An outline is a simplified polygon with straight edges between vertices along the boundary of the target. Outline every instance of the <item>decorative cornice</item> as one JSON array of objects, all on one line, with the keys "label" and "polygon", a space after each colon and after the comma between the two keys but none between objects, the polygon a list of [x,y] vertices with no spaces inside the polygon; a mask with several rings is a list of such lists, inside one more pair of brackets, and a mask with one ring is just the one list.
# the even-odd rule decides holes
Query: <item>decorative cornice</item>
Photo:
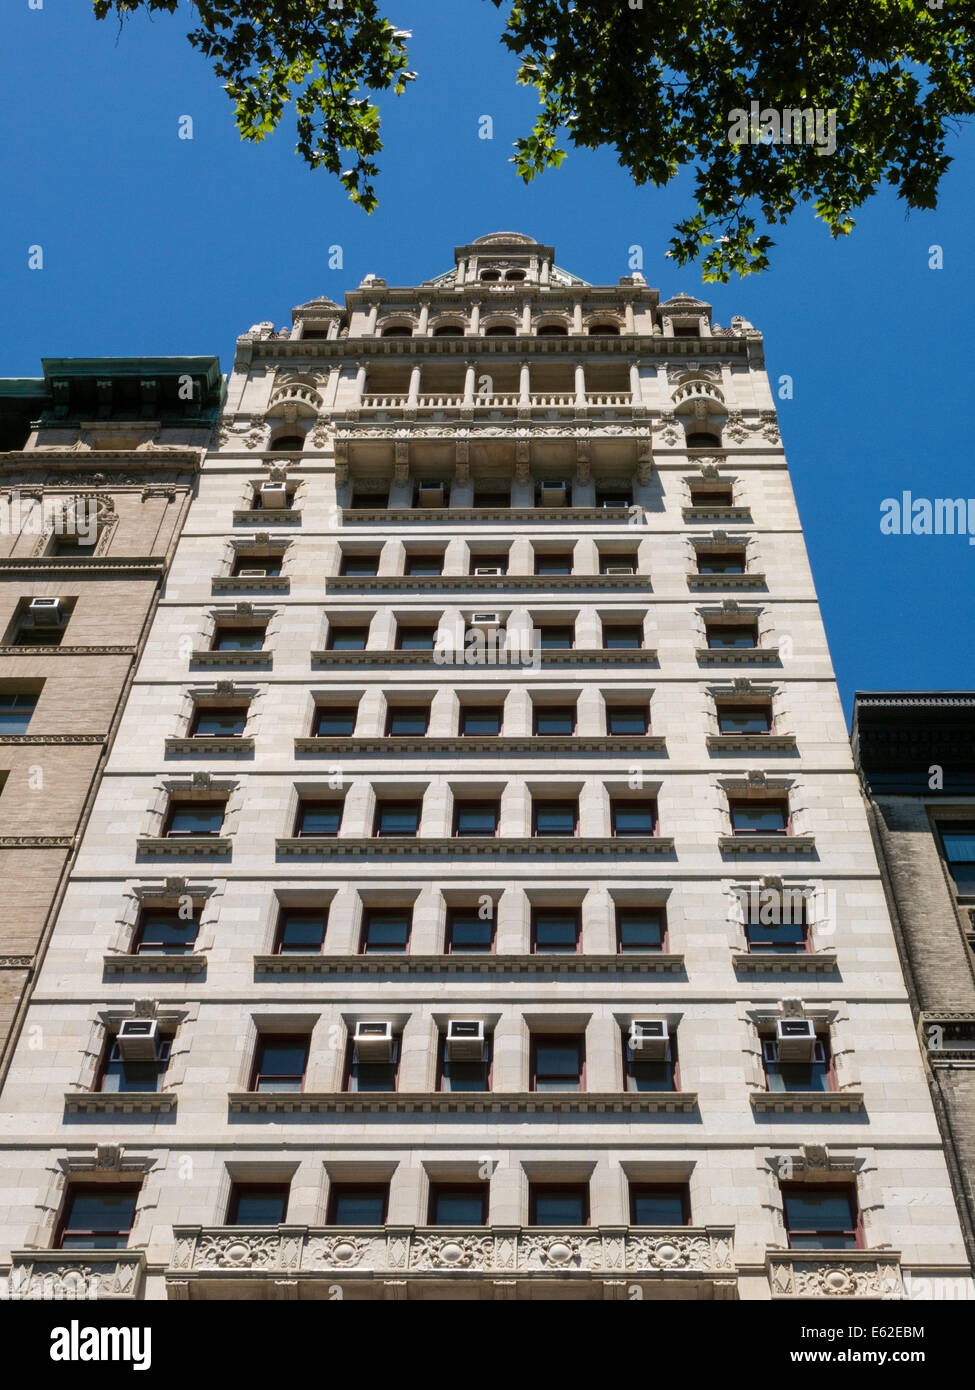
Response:
[{"label": "decorative cornice", "polygon": [[0,969],[21,970],[32,970],[34,963],[34,957],[29,955],[4,955],[0,957]]},{"label": "decorative cornice", "polygon": [[105,736],[95,734],[93,735],[24,734],[22,735],[0,735],[0,746],[10,745],[21,746],[64,745],[102,745],[105,741]]},{"label": "decorative cornice", "polygon": [[836,1113],[855,1113],[860,1111],[865,1103],[863,1093],[858,1091],[808,1092],[761,1092],[750,1092],[750,1101],[753,1111],[760,1113],[784,1114],[797,1113],[807,1114]]},{"label": "decorative cornice", "polygon": [[72,849],[75,839],[71,836],[1,836],[0,841],[0,849],[36,848],[55,849]]},{"label": "decorative cornice", "polygon": [[93,1250],[73,1252],[61,1249],[47,1250],[24,1250],[12,1252],[8,1297],[12,1300],[135,1300],[140,1297],[145,1271],[146,1253],[138,1250],[111,1252]]},{"label": "decorative cornice", "polygon": [[284,576],[266,576],[262,578],[252,578],[237,576],[219,576],[212,579],[212,594],[256,591],[267,591],[288,592],[290,588],[290,579]]},{"label": "decorative cornice", "polygon": [[103,958],[103,968],[106,975],[171,975],[202,974],[207,970],[207,955],[189,953],[176,955],[121,954],[106,954]]},{"label": "decorative cornice", "polygon": [[455,754],[492,753],[500,756],[521,753],[662,753],[666,751],[665,739],[659,736],[560,736],[527,735],[523,737],[482,737],[468,736],[447,738],[395,736],[370,738],[313,736],[294,739],[296,752],[328,755],[343,754],[369,754],[393,757],[403,754]]},{"label": "decorative cornice", "polygon": [[412,592],[448,592],[452,590],[484,592],[503,591],[537,591],[559,593],[566,591],[593,590],[636,591],[649,594],[651,588],[649,575],[587,575],[577,574],[558,576],[517,575],[511,573],[500,576],[463,575],[459,576],[415,576],[403,575],[346,577],[342,575],[326,579],[326,590],[335,593],[345,592],[362,593],[389,591]]},{"label": "decorative cornice", "polygon": [[780,656],[778,647],[758,647],[754,648],[700,648],[695,651],[698,664],[707,666],[724,665],[776,665],[780,663]]},{"label": "decorative cornice", "polygon": [[69,1114],[170,1114],[176,1109],[177,1097],[174,1092],[66,1092],[64,1099],[65,1112]]},{"label": "decorative cornice", "polygon": [[815,837],[810,835],[721,835],[718,843],[720,851],[727,854],[764,855],[802,855],[815,853]]},{"label": "decorative cornice", "polygon": [[752,521],[751,509],[746,506],[729,506],[689,505],[682,508],[682,516],[685,521],[697,521],[714,520],[748,522]]},{"label": "decorative cornice", "polygon": [[767,1252],[766,1269],[772,1299],[785,1298],[815,1299],[820,1298],[902,1299],[906,1296],[901,1275],[901,1255],[895,1251],[844,1250],[836,1252],[808,1251]]},{"label": "decorative cornice", "polygon": [[10,646],[0,646],[0,656],[10,657],[19,656],[60,656],[64,657],[87,656],[135,656],[136,649],[132,646],[72,646],[65,645],[55,646]]},{"label": "decorative cornice", "polygon": [[391,508],[379,507],[374,509],[342,508],[342,525],[359,523],[399,525],[436,524],[452,524],[463,521],[493,521],[507,522],[513,525],[535,523],[572,521],[597,523],[625,521],[629,515],[627,507],[532,508],[472,507],[444,508]]},{"label": "decorative cornice", "polygon": [[690,1092],[457,1092],[278,1092],[233,1092],[227,1097],[231,1114],[344,1114],[433,1113],[478,1115],[509,1113],[548,1115],[579,1113],[692,1113],[698,1109],[698,1096]]},{"label": "decorative cornice", "polygon": [[687,576],[688,588],[693,591],[716,590],[728,590],[767,589],[766,575],[757,571],[743,574],[702,574],[692,573]]},{"label": "decorative cornice", "polygon": [[165,568],[164,558],[116,557],[97,557],[50,557],[8,558],[0,561],[0,573],[23,574],[37,574],[48,573],[63,576],[89,572],[130,574],[143,573],[160,574]]},{"label": "decorative cornice", "polygon": [[709,734],[706,738],[706,746],[711,753],[755,751],[760,752],[781,752],[794,753],[798,751],[795,736],[791,734],[761,733],[744,734],[740,733],[731,734]]},{"label": "decorative cornice", "polygon": [[[466,668],[480,670],[492,666],[523,671],[535,665],[535,653],[527,661],[499,659],[492,663],[466,660],[463,652],[457,652],[456,659],[444,660],[446,653],[436,654],[432,651],[403,651],[392,649],[372,649],[361,651],[312,650],[311,661],[313,666],[416,666],[455,670]],[[539,654],[541,666],[612,666],[617,665],[654,667],[658,665],[657,651],[647,649],[592,649],[567,648],[542,650]],[[512,656],[518,656],[519,649],[515,648]]]},{"label": "decorative cornice", "polygon": [[733,967],[737,972],[751,974],[835,974],[838,968],[835,952],[829,950],[818,952],[785,952],[778,954],[757,954],[737,952],[732,957]]},{"label": "decorative cornice", "polygon": [[574,954],[561,956],[545,955],[510,955],[497,953],[446,955],[305,955],[289,954],[257,955],[254,959],[255,972],[261,975],[338,975],[351,977],[381,975],[480,975],[487,974],[550,975],[681,974],[684,969],[684,955],[646,952],[609,955]]},{"label": "decorative cornice", "polygon": [[301,511],[295,508],[263,509],[256,512],[251,509],[246,509],[235,509],[232,515],[234,525],[270,525],[279,526],[283,524],[301,525]]},{"label": "decorative cornice", "polygon": [[278,855],[293,857],[364,857],[370,859],[406,856],[412,858],[437,854],[454,858],[487,857],[503,862],[505,856],[532,857],[592,856],[628,859],[646,855],[668,855],[674,852],[674,840],[664,837],[605,838],[553,837],[524,838],[436,837],[391,837],[358,839],[334,837],[289,837],[276,839],[275,848]]},{"label": "decorative cornice", "polygon": [[216,736],[190,736],[188,737],[166,737],[165,742],[165,750],[166,754],[185,753],[193,753],[204,756],[208,754],[228,754],[240,757],[254,752],[255,741],[252,737]]},{"label": "decorative cornice", "polygon": [[263,650],[224,651],[194,650],[190,656],[190,665],[208,667],[230,667],[272,669],[272,652]]},{"label": "decorative cornice", "polygon": [[229,838],[204,836],[194,837],[138,837],[137,842],[137,853],[141,855],[174,858],[205,857],[223,857],[230,856],[232,849],[232,842]]}]

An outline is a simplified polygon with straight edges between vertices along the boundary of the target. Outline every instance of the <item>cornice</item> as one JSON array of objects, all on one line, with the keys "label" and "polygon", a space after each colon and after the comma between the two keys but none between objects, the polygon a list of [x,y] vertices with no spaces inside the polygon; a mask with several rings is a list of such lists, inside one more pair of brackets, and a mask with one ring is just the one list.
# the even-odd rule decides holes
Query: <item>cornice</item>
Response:
[{"label": "cornice", "polygon": [[95,734],[91,735],[69,734],[38,734],[32,735],[25,734],[21,735],[0,735],[0,746],[12,745],[17,746],[72,745],[82,746],[101,745],[106,741],[106,736]]},{"label": "cornice", "polygon": [[564,1092],[418,1092],[315,1093],[311,1092],[233,1092],[228,1095],[228,1106],[231,1114],[342,1114],[433,1113],[478,1115],[505,1113],[533,1114],[542,1116],[563,1114],[692,1113],[698,1109],[698,1096],[691,1092]]},{"label": "cornice", "polygon": [[173,858],[208,857],[229,857],[232,852],[232,842],[230,838],[205,836],[193,837],[156,837],[140,836],[137,840],[137,854],[147,856]]},{"label": "cornice", "polygon": [[256,741],[251,737],[189,736],[191,737],[169,737],[165,739],[165,754],[192,753],[200,755],[213,754],[228,754],[243,756],[253,753]]},{"label": "cornice", "polygon": [[731,957],[734,971],[744,974],[835,974],[838,968],[835,951],[828,950],[820,952],[803,952],[759,955],[750,953],[737,952]]},{"label": "cornice", "polygon": [[733,591],[751,589],[767,589],[766,574],[759,572],[749,572],[742,574],[688,574],[687,579],[688,588],[693,591],[714,590]]},{"label": "cornice", "polygon": [[[624,334],[607,337],[570,334],[565,337],[517,333],[514,337],[475,335],[456,337],[419,336],[386,338],[369,336],[328,339],[241,339],[239,345],[250,349],[251,360],[319,359],[353,361],[364,356],[461,356],[468,353],[496,353],[510,356],[595,355],[613,354],[660,358],[747,358],[750,338],[717,336],[695,339],[667,338],[660,334]],[[570,308],[575,295],[569,290],[560,304],[560,292],[548,293],[536,309],[552,312]],[[461,309],[458,292],[452,291],[431,291],[429,297],[446,307]],[[429,293],[408,292],[401,303],[417,303]],[[498,300],[498,310],[508,301],[514,311],[525,297],[524,293],[507,301]],[[621,303],[634,298],[632,291],[616,290]],[[388,289],[376,293],[385,302],[394,302]],[[484,302],[487,297],[482,290],[469,296]]]},{"label": "cornice", "polygon": [[780,653],[777,647],[760,647],[758,648],[698,648],[695,654],[699,665],[706,666],[745,665],[780,665]]},{"label": "cornice", "polygon": [[136,649],[132,646],[71,646],[67,645],[53,646],[0,646],[0,657],[31,656],[57,656],[66,657],[89,656],[134,656]]},{"label": "cornice", "polygon": [[162,557],[102,557],[52,557],[6,558],[0,561],[0,573],[15,573],[69,575],[81,573],[109,574],[116,573],[128,574],[147,573],[156,577],[165,570],[166,562]]},{"label": "cornice", "polygon": [[59,849],[70,850],[74,845],[74,837],[70,836],[0,836],[0,849]]},{"label": "cornice", "polygon": [[510,573],[502,576],[448,575],[331,576],[325,580],[326,593],[363,593],[395,591],[413,593],[520,591],[562,593],[594,590],[632,592],[644,595],[652,592],[649,575],[596,575],[574,574],[558,576],[520,575]]},{"label": "cornice", "polygon": [[207,957],[204,953],[197,954],[165,955],[121,954],[106,954],[103,958],[103,968],[106,975],[177,975],[206,973]]},{"label": "cornice", "polygon": [[791,734],[762,733],[742,734],[719,734],[706,735],[706,745],[709,751],[716,754],[750,751],[797,753],[797,746],[795,736]]},{"label": "cornice", "polygon": [[64,1109],[67,1114],[115,1115],[120,1114],[170,1114],[176,1109],[177,1098],[174,1092],[101,1092],[79,1093],[69,1092],[64,1095]]},{"label": "cornice", "polygon": [[342,524],[346,526],[357,523],[409,524],[454,524],[461,521],[486,521],[505,522],[511,525],[568,521],[602,523],[626,521],[630,512],[627,507],[586,508],[479,508],[469,507],[447,508],[381,508],[364,509],[342,508]]},{"label": "cornice", "polygon": [[413,837],[345,838],[337,837],[283,837],[275,840],[277,855],[292,857],[345,857],[374,859],[394,857],[421,858],[432,855],[444,855],[454,858],[486,857],[502,862],[507,857],[561,857],[586,856],[630,859],[648,855],[660,856],[673,854],[674,840],[666,837],[487,837]]},{"label": "cornice", "polygon": [[260,975],[329,975],[357,977],[408,975],[555,975],[680,974],[684,972],[684,957],[680,954],[646,952],[637,954],[510,955],[497,953],[445,955],[307,955],[289,954],[255,955],[254,971]]},{"label": "cornice", "polygon": [[[430,651],[402,651],[394,649],[371,649],[362,651],[313,650],[310,655],[312,666],[370,667],[375,666],[413,666],[451,670],[493,667],[523,671],[536,665],[534,652],[527,661],[504,659],[501,652],[497,661],[490,663],[466,660],[462,650],[447,660],[447,654]],[[653,668],[659,666],[656,650],[623,648],[599,649],[546,649],[538,653],[541,666],[635,666]],[[519,655],[521,649],[513,648],[512,658]]]},{"label": "cornice", "polygon": [[864,1103],[863,1093],[859,1091],[838,1091],[834,1092],[751,1092],[749,1099],[754,1112],[764,1114],[797,1114],[856,1113],[863,1109]]},{"label": "cornice", "polygon": [[663,736],[629,736],[625,735],[567,736],[526,735],[522,737],[487,737],[463,736],[444,738],[421,736],[385,736],[370,738],[313,736],[295,739],[295,752],[327,755],[362,754],[395,757],[403,753],[427,755],[484,753],[505,756],[518,753],[620,753],[662,753],[667,750]]},{"label": "cornice", "polygon": [[811,835],[742,835],[724,835],[719,837],[718,847],[723,854],[743,855],[790,856],[815,854],[815,837]]}]

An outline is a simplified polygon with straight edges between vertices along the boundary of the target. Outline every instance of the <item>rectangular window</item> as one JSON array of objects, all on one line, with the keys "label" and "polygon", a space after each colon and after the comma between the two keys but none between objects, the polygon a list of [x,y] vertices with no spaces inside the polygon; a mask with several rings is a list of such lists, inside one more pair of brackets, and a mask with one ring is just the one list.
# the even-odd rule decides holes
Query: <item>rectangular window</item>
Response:
[{"label": "rectangular window", "polygon": [[449,1057],[445,1038],[442,1035],[440,1041],[438,1059],[439,1089],[448,1092],[488,1092],[491,1088],[491,1045],[489,1039],[484,1040],[480,1058],[466,1058]]},{"label": "rectangular window", "polygon": [[830,1054],[829,1039],[824,1036],[816,1039],[812,1060],[805,1062],[782,1062],[778,1060],[779,1045],[774,1037],[762,1038],[762,1053],[767,1085],[769,1092],[815,1091],[820,1092],[835,1090],[835,1081]]},{"label": "rectangular window", "polygon": [[500,803],[488,801],[455,801],[453,832],[455,836],[497,836],[500,818]]},{"label": "rectangular window", "polygon": [[643,648],[643,629],[642,624],[633,624],[603,623],[603,643],[604,649],[627,649],[638,650]]},{"label": "rectangular window", "polygon": [[200,923],[195,904],[189,917],[183,917],[178,909],[164,909],[147,906],[142,908],[132,946],[132,953],[143,955],[177,955],[193,953]]},{"label": "rectangular window", "polygon": [[756,706],[718,705],[717,713],[720,734],[765,734],[772,732],[772,717],[770,705]]},{"label": "rectangular window", "polygon": [[612,834],[619,837],[642,836],[653,836],[656,832],[656,805],[654,801],[624,798],[611,800],[610,806]]},{"label": "rectangular window", "polygon": [[557,553],[536,551],[534,569],[536,575],[543,576],[558,576],[571,575],[573,568],[573,556],[572,552]]},{"label": "rectangular window", "polygon": [[532,914],[532,948],[534,954],[576,954],[579,949],[581,933],[581,917],[578,909],[564,908],[536,908]]},{"label": "rectangular window", "polygon": [[532,800],[532,818],[533,836],[575,836],[578,832],[578,802],[574,800]]},{"label": "rectangular window", "polygon": [[348,1057],[346,1090],[353,1093],[384,1092],[396,1091],[398,1087],[398,1068],[400,1053],[400,1039],[393,1040],[391,1061],[359,1061],[356,1056],[354,1043],[350,1044]]},{"label": "rectangular window", "polygon": [[736,575],[745,573],[745,551],[727,552],[717,552],[699,551],[697,557],[697,572],[702,575],[718,575],[723,574]]},{"label": "rectangular window", "polygon": [[797,1184],[783,1188],[784,1216],[789,1248],[811,1250],[837,1250],[861,1248],[863,1243],[854,1188],[837,1184],[818,1187]]},{"label": "rectangular window", "polygon": [[266,633],[266,627],[223,627],[219,626],[215,629],[211,650],[229,652],[259,650],[263,649]]},{"label": "rectangular window", "polygon": [[428,729],[430,715],[429,708],[420,706],[392,707],[388,710],[386,729],[387,736],[401,737],[406,736],[425,736]]},{"label": "rectangular window", "polygon": [[497,490],[475,489],[472,505],[476,508],[509,508],[511,504],[510,490],[505,491]]},{"label": "rectangular window", "polygon": [[37,703],[38,696],[37,692],[0,692],[0,735],[19,735],[26,732]]},{"label": "rectangular window", "polygon": [[322,952],[327,922],[327,909],[298,909],[287,907],[281,910],[278,925],[275,950],[277,954],[317,954]]},{"label": "rectangular window", "polygon": [[488,1187],[486,1183],[463,1186],[436,1184],[430,1187],[429,1224],[435,1226],[483,1226],[487,1224],[488,1201]]},{"label": "rectangular window", "polygon": [[706,628],[708,649],[757,648],[758,644],[757,624],[709,624]]},{"label": "rectangular window", "polygon": [[470,558],[470,573],[474,575],[483,570],[498,570],[502,576],[508,574],[509,552],[485,554],[471,553]]},{"label": "rectangular window", "polygon": [[377,802],[373,834],[377,837],[404,837],[417,835],[421,817],[422,803],[418,801],[407,801],[394,800]]},{"label": "rectangular window", "polygon": [[531,1225],[545,1227],[571,1227],[589,1225],[589,1196],[587,1184],[545,1184],[531,1183],[529,1190],[529,1221]]},{"label": "rectangular window", "polygon": [[691,481],[689,487],[692,505],[706,507],[731,507],[733,503],[733,490],[732,483],[718,480]]},{"label": "rectangular window", "polygon": [[411,928],[412,912],[408,907],[381,910],[369,909],[364,916],[360,950],[361,954],[403,954],[407,952]]},{"label": "rectangular window", "polygon": [[227,1226],[269,1226],[282,1224],[286,1219],[290,1190],[287,1184],[233,1183],[227,1216]]},{"label": "rectangular window", "polygon": [[535,705],[533,718],[534,734],[542,736],[570,736],[576,733],[576,705],[560,707],[544,705]]},{"label": "rectangular window", "polygon": [[357,706],[341,707],[318,706],[315,710],[313,729],[313,735],[321,737],[350,737],[354,734],[357,718]]},{"label": "rectangular window", "polygon": [[942,823],[938,825],[946,861],[958,893],[962,895],[975,895],[975,823]]},{"label": "rectangular window", "polygon": [[691,1224],[689,1190],[685,1185],[651,1185],[630,1183],[630,1220],[632,1225],[653,1227],[668,1226],[685,1226]]},{"label": "rectangular window", "polygon": [[117,1250],[126,1248],[135,1217],[135,1210],[140,1190],[138,1186],[90,1185],[80,1185],[69,1188],[55,1238],[55,1247],[65,1249]]},{"label": "rectangular window", "polygon": [[503,712],[501,706],[461,706],[459,728],[461,736],[486,737],[500,736],[503,723]]},{"label": "rectangular window", "polygon": [[601,552],[599,558],[599,571],[600,575],[631,573],[635,575],[638,571],[638,560],[635,552],[627,553],[611,553]]},{"label": "rectangular window", "polygon": [[230,707],[201,706],[196,708],[190,726],[190,737],[239,737],[243,735],[248,715],[248,706]]},{"label": "rectangular window", "polygon": [[759,918],[750,917],[744,924],[749,953],[757,955],[807,952],[809,948],[808,925],[797,913],[777,913],[783,920],[776,922],[764,922]]},{"label": "rectangular window", "polygon": [[333,1184],[330,1190],[327,1221],[331,1225],[356,1226],[380,1226],[386,1223],[390,1188],[388,1184]]},{"label": "rectangular window", "polygon": [[437,629],[435,625],[415,625],[397,625],[396,649],[405,651],[420,650],[434,650]]},{"label": "rectangular window", "polygon": [[612,508],[629,508],[632,504],[632,493],[629,489],[596,487],[596,507],[601,509]]},{"label": "rectangular window", "polygon": [[310,1045],[310,1037],[295,1034],[281,1035],[263,1035],[258,1040],[250,1090],[255,1092],[274,1091],[298,1092],[303,1089]]},{"label": "rectangular window", "polygon": [[406,560],[405,573],[411,576],[438,576],[443,574],[443,555],[431,553],[407,554]]},{"label": "rectangular window", "polygon": [[580,1092],[584,1090],[584,1039],[579,1035],[562,1037],[542,1034],[531,1038],[531,1090],[541,1092]]},{"label": "rectangular window", "polygon": [[575,629],[574,624],[542,624],[536,629],[538,633],[540,650],[556,650],[573,649],[575,641]]},{"label": "rectangular window", "polygon": [[663,1058],[648,1056],[649,1048],[632,1045],[629,1032],[623,1032],[623,1045],[625,1090],[639,1092],[673,1092],[679,1089],[676,1040],[672,1035],[668,1041],[666,1054]]},{"label": "rectangular window", "polygon": [[170,1060],[171,1042],[168,1038],[159,1041],[156,1061],[133,1061],[124,1059],[116,1039],[110,1038],[102,1059],[96,1090],[106,1093],[147,1092],[159,1092]]},{"label": "rectangular window", "polygon": [[623,953],[659,952],[665,950],[666,932],[665,914],[662,908],[619,907],[616,914],[618,952]]},{"label": "rectangular window", "polygon": [[335,651],[355,651],[366,650],[369,632],[368,626],[330,626],[327,644],[327,649]]},{"label": "rectangular window", "polygon": [[447,919],[446,950],[447,954],[486,954],[493,950],[495,925],[493,913],[491,917],[482,920],[477,907],[464,908],[458,907],[449,910]]},{"label": "rectangular window", "polygon": [[17,647],[52,646],[60,646],[64,635],[65,627],[40,627],[20,625],[15,633],[12,644]]},{"label": "rectangular window", "polygon": [[324,836],[333,837],[338,835],[342,817],[343,804],[339,801],[309,801],[300,803],[295,831],[296,837],[307,837]]},{"label": "rectangular window", "polygon": [[755,799],[739,800],[732,800],[729,804],[733,834],[738,835],[784,835],[788,833],[789,825],[788,803],[781,801],[766,801]]},{"label": "rectangular window", "polygon": [[201,836],[219,836],[222,829],[226,806],[226,802],[183,801],[175,800],[170,803],[163,834],[170,837]]},{"label": "rectangular window", "polygon": [[343,554],[341,562],[340,575],[354,577],[358,576],[369,577],[378,575],[379,567],[379,554]]},{"label": "rectangular window", "polygon": [[645,707],[632,707],[609,705],[606,712],[608,735],[628,735],[645,736],[649,730],[649,710]]},{"label": "rectangular window", "polygon": [[261,571],[265,577],[276,577],[281,575],[283,559],[282,554],[266,555],[255,555],[247,553],[238,553],[235,558],[232,571],[233,577],[238,577],[250,571]]}]

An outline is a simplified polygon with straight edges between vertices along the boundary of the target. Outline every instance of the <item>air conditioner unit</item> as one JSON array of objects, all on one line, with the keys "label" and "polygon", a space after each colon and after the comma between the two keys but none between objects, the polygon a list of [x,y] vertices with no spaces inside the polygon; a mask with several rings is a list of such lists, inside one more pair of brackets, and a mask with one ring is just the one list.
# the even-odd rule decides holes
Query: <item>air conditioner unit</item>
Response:
[{"label": "air conditioner unit", "polygon": [[[766,1063],[774,1064],[781,1060],[779,1045],[777,1041],[770,1039],[763,1039],[762,1044],[763,1057]],[[807,1059],[817,1063],[826,1064],[826,1050],[822,1041],[817,1040],[814,1045],[814,1049],[811,1058]]]},{"label": "air conditioner unit", "polygon": [[776,1041],[778,1045],[778,1061],[783,1062],[808,1062],[814,1059],[817,1040],[813,1021],[805,1018],[785,1018],[778,1021],[776,1025]]},{"label": "air conditioner unit", "polygon": [[481,1061],[484,1056],[484,1026],[482,1021],[456,1019],[448,1022],[445,1046],[447,1056],[450,1060]]},{"label": "air conditioner unit", "polygon": [[636,571],[634,565],[630,564],[620,564],[618,565],[607,565],[605,568],[605,574],[610,575],[634,575]]},{"label": "air conditioner unit", "polygon": [[417,503],[422,506],[443,506],[445,502],[445,486],[442,482],[434,481],[423,481],[417,483]]},{"label": "air conditioner unit", "polygon": [[282,482],[263,482],[260,486],[260,494],[264,508],[286,508],[288,504],[287,484]]},{"label": "air conditioner unit", "polygon": [[568,505],[570,495],[570,485],[566,483],[543,483],[539,485],[538,494],[540,506],[561,507]]},{"label": "air conditioner unit", "polygon": [[500,567],[490,567],[480,566],[474,568],[473,575],[483,577],[500,576],[504,574],[504,570]]},{"label": "air conditioner unit", "polygon": [[639,1054],[640,1060],[666,1060],[669,1048],[669,1030],[666,1020],[633,1020],[629,1036],[629,1044],[631,1051]]},{"label": "air conditioner unit", "polygon": [[356,1024],[354,1039],[354,1048],[356,1060],[366,1062],[391,1062],[393,1058],[394,1039],[391,1022],[360,1022]]},{"label": "air conditioner unit", "polygon": [[471,615],[470,624],[471,627],[484,629],[493,628],[501,627],[501,615],[495,612],[476,612]]},{"label": "air conditioner unit", "polygon": [[159,1035],[158,1023],[155,1019],[132,1018],[123,1020],[119,1027],[116,1040],[121,1057],[126,1061],[155,1061],[158,1055]]},{"label": "air conditioner unit", "polygon": [[58,597],[51,598],[43,597],[30,599],[28,607],[28,612],[34,626],[42,627],[52,627],[63,626],[65,619],[65,613],[62,599]]},{"label": "air conditioner unit", "polygon": [[267,578],[267,569],[247,568],[238,571],[237,578],[248,579]]}]

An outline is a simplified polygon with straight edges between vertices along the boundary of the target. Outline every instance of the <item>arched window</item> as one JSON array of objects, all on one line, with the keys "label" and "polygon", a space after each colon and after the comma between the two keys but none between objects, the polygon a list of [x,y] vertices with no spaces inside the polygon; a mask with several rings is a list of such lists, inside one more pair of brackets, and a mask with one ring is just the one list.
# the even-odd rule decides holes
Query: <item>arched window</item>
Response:
[{"label": "arched window", "polygon": [[501,278],[500,272],[493,270],[486,270],[481,272],[479,277],[482,282],[498,282]]},{"label": "arched window", "polygon": [[304,444],[304,437],[296,435],[281,435],[274,439],[269,446],[271,452],[299,452],[303,450]]},{"label": "arched window", "polygon": [[590,324],[589,333],[590,336],[619,336],[620,332],[619,327],[616,323],[606,321]]},{"label": "arched window", "polygon": [[462,326],[457,324],[447,324],[436,327],[434,331],[434,336],[439,337],[460,337],[464,336],[464,330]]},{"label": "arched window", "polygon": [[494,325],[487,328],[485,332],[485,336],[516,336],[515,329],[509,325]]},{"label": "arched window", "polygon": [[688,432],[686,439],[686,447],[691,448],[711,448],[720,446],[720,438],[709,432],[698,431]]},{"label": "arched window", "polygon": [[403,324],[394,324],[383,328],[381,335],[383,338],[402,337],[412,337],[412,329],[409,325]]},{"label": "arched window", "polygon": [[564,325],[554,324],[547,324],[539,327],[537,331],[537,336],[568,336],[568,330]]},{"label": "arched window", "polygon": [[525,280],[526,276],[524,270],[511,270],[506,273],[505,278],[506,282],[521,282]]}]

